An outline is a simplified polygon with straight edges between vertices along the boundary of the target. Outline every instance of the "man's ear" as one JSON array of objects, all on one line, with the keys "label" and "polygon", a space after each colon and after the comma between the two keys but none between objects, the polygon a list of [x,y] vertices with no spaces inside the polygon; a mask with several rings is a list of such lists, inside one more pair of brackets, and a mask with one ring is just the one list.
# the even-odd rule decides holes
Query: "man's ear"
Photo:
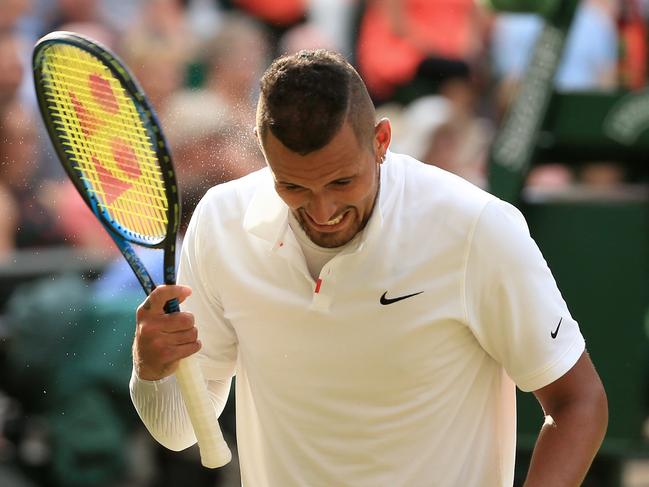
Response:
[{"label": "man's ear", "polygon": [[260,149],[262,154],[265,158],[265,153],[262,141],[262,139],[257,126],[255,125],[253,130],[255,138]]},{"label": "man's ear", "polygon": [[378,159],[382,162],[384,159],[391,140],[391,125],[389,119],[383,117],[376,125],[374,131],[374,149]]}]

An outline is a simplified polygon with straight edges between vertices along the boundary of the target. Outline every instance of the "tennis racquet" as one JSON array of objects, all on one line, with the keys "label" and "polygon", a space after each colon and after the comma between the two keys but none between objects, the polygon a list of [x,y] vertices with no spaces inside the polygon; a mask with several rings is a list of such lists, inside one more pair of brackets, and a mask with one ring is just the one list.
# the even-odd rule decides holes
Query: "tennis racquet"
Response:
[{"label": "tennis racquet", "polygon": [[[104,47],[87,38],[71,32],[52,32],[38,41],[33,51],[33,67],[35,88],[42,117],[59,158],[67,173],[88,206],[104,226],[129,264],[147,295],[153,291],[155,285],[149,273],[133,250],[131,243],[150,248],[163,249],[163,269],[165,284],[175,284],[175,247],[180,215],[180,202],[174,169],[160,126],[140,87],[120,60]],[[230,462],[231,453],[224,440],[197,360],[192,356],[180,361],[176,376],[199,446],[202,464],[212,469]],[[165,312],[170,313],[180,310],[176,299],[166,303]]]}]

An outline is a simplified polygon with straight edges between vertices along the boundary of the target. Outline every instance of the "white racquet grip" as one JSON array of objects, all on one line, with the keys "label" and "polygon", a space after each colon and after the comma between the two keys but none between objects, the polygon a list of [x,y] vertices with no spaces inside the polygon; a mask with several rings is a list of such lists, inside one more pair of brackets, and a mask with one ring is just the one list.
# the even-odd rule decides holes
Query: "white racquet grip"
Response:
[{"label": "white racquet grip", "polygon": [[180,361],[175,375],[193,427],[199,448],[202,465],[208,468],[216,468],[224,465],[231,461],[232,454],[224,439],[218,423],[214,408],[209,398],[207,389],[199,363],[193,355]]}]

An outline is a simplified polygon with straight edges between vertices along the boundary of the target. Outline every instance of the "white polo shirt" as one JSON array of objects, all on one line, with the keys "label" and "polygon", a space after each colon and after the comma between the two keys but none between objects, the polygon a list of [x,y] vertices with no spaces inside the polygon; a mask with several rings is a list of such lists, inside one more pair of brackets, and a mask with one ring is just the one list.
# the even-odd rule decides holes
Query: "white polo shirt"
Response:
[{"label": "white polo shirt", "polygon": [[[266,169],[211,189],[198,206],[183,244],[179,281],[192,286],[194,293],[182,307],[194,313],[204,347],[200,353],[207,380],[226,379],[236,373],[237,435],[243,486],[408,486],[512,486],[515,448],[515,383],[526,392],[543,387],[569,371],[584,350],[584,340],[518,210],[456,176],[403,155],[390,153],[381,169],[381,189],[378,203],[362,236],[324,266],[317,281],[311,277],[298,244],[288,224],[288,208],[275,193],[271,173]],[[151,385],[133,379],[134,401],[140,411]],[[164,420],[143,417],[150,429],[180,428],[171,417]],[[156,391],[159,401],[174,401],[173,381]]]}]

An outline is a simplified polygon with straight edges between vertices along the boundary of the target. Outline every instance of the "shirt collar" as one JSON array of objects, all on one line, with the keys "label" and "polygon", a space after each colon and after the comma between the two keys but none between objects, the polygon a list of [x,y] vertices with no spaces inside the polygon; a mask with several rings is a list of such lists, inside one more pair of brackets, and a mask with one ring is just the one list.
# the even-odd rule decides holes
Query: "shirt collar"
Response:
[{"label": "shirt collar", "polygon": [[288,226],[289,208],[280,198],[275,189],[272,174],[269,168],[265,168],[263,176],[257,185],[255,193],[245,213],[243,224],[245,230],[254,235],[270,243],[274,250],[279,244]]}]

